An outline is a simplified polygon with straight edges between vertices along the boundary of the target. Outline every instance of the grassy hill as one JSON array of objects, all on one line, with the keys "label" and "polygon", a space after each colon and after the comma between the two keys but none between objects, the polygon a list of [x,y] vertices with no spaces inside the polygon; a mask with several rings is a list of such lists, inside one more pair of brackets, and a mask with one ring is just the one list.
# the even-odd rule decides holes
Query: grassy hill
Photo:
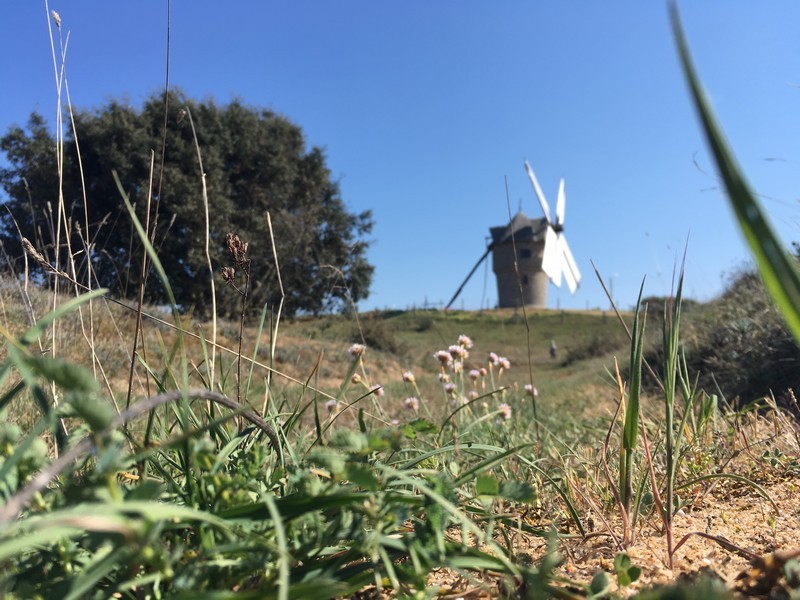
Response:
[{"label": "grassy hill", "polygon": [[[670,584],[679,573],[697,578],[696,561],[717,569],[696,584],[705,597],[724,597],[747,560],[791,544],[800,534],[789,502],[800,471],[800,436],[796,421],[774,404],[747,405],[735,410],[694,386],[685,373],[672,397],[651,381],[634,414],[629,336],[615,316],[584,312],[533,311],[525,317],[512,311],[459,312],[417,311],[307,317],[246,326],[222,320],[215,327],[182,314],[178,330],[172,314],[149,306],[134,366],[131,403],[126,400],[136,312],[98,296],[90,303],[65,293],[54,303],[49,291],[5,281],[0,296],[7,345],[2,357],[0,419],[0,585],[12,597],[165,597],[340,598],[463,596],[520,598],[625,596],[639,589],[662,598],[655,584]],[[663,377],[670,365],[659,353],[662,316],[651,315],[644,344],[656,372]],[[687,306],[683,329],[695,343],[692,322],[707,328],[716,306]],[[793,585],[790,571],[749,575],[750,588]],[[641,421],[639,441],[625,437]],[[673,520],[666,520],[665,501],[673,506]],[[557,358],[550,357],[551,340],[559,346]],[[619,360],[620,381],[615,381],[614,358]],[[627,479],[621,465],[630,453]],[[629,487],[630,502],[619,497]]]}]

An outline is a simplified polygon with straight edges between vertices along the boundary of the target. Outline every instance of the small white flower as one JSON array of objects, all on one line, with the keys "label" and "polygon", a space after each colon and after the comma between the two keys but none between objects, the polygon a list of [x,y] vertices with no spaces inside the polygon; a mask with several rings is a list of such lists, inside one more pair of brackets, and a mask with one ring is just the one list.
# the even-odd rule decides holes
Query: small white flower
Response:
[{"label": "small white flower", "polygon": [[402,376],[404,382],[412,383],[412,385],[415,381],[415,378],[414,374],[410,371],[405,371]]},{"label": "small white flower", "polygon": [[363,355],[366,349],[366,345],[355,343],[350,346],[348,352],[352,358],[357,358]]},{"label": "small white flower", "polygon": [[330,414],[333,413],[337,412],[338,408],[338,404],[337,400],[333,399],[329,399],[325,404],[326,411]]},{"label": "small white flower", "polygon": [[498,363],[501,369],[507,370],[510,369],[511,365],[510,361],[505,357],[499,357],[498,359]]},{"label": "small white flower", "polygon": [[531,384],[525,384],[524,388],[525,392],[528,396],[534,397],[538,396],[538,391],[536,387]]},{"label": "small white flower", "polygon": [[371,388],[371,392],[377,397],[383,397],[385,393],[384,388],[379,385],[375,385]]},{"label": "small white flower", "polygon": [[351,378],[351,380],[353,384],[357,384],[361,382],[363,380],[362,379],[359,373],[354,373]]}]

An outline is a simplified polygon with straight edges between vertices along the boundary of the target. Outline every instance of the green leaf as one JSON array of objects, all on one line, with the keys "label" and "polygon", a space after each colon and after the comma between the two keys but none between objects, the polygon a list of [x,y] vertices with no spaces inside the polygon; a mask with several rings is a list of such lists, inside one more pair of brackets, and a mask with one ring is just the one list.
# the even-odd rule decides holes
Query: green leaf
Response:
[{"label": "green leaf", "polygon": [[676,5],[671,3],[672,26],[684,72],[707,140],[726,188],[728,200],[751,251],[766,288],[777,304],[796,340],[800,341],[800,272],[795,261],[786,250],[768,222],[755,196],[750,189],[717,121],[694,68],[683,31]]},{"label": "green leaf", "polygon": [[404,433],[408,439],[415,439],[418,434],[434,434],[438,433],[439,429],[438,427],[426,419],[419,417],[404,426]]},{"label": "green leaf", "polygon": [[500,489],[500,485],[498,480],[493,476],[481,474],[476,478],[475,491],[477,495],[498,496]]},{"label": "green leaf", "polygon": [[607,593],[610,586],[610,579],[605,571],[599,571],[593,576],[590,586],[590,590],[593,597],[599,597],[604,595]]},{"label": "green leaf", "polygon": [[52,356],[34,356],[30,355],[23,358],[32,372],[54,383],[66,392],[87,393],[92,393],[97,390],[98,384],[91,372],[80,366]]},{"label": "green leaf", "polygon": [[345,470],[344,477],[361,488],[371,491],[377,491],[379,488],[378,480],[372,470],[368,465],[360,463],[347,463]]},{"label": "green leaf", "polygon": [[529,483],[516,481],[503,481],[500,485],[499,496],[512,501],[521,502],[532,502],[535,498],[535,490]]},{"label": "green leaf", "polygon": [[89,426],[93,432],[98,432],[108,427],[116,416],[115,410],[107,403],[93,396],[74,396],[70,401],[70,405],[74,410]]},{"label": "green leaf", "polygon": [[614,567],[620,588],[626,587],[638,579],[641,574],[641,568],[634,566],[632,566],[630,558],[626,553],[618,553],[614,559]]}]

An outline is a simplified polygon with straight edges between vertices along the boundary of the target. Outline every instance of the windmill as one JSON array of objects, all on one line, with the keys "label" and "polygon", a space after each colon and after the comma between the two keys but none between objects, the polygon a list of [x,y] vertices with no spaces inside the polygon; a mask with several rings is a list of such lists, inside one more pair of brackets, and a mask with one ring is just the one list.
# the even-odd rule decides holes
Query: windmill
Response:
[{"label": "windmill", "polygon": [[552,220],[547,202],[529,164],[525,160],[525,167],[544,214],[544,218],[530,220],[520,210],[508,225],[490,228],[491,240],[486,249],[448,303],[446,309],[450,308],[469,280],[489,254],[493,254],[493,270],[497,279],[499,307],[516,307],[521,304],[537,307],[546,307],[548,279],[559,287],[565,279],[572,294],[576,292],[581,276],[563,234],[565,198],[563,178],[560,184],[556,209],[556,221]]},{"label": "windmill", "polygon": [[576,292],[581,276],[563,233],[564,226],[565,196],[564,190],[565,182],[563,177],[560,181],[556,207],[556,218],[554,223],[551,217],[548,204],[529,163],[525,160],[525,167],[530,180],[543,211],[547,224],[541,268],[556,286],[560,288],[563,275],[572,295]]}]

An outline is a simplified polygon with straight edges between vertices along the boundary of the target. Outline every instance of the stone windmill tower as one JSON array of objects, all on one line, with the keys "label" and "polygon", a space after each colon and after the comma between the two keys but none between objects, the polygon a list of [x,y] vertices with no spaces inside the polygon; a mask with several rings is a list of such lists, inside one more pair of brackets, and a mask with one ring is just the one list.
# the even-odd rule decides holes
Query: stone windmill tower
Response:
[{"label": "stone windmill tower", "polygon": [[[446,307],[451,306],[475,271],[491,252],[493,268],[497,281],[498,307],[518,307],[522,305],[545,309],[547,302],[547,285],[548,279],[560,288],[563,277],[573,295],[577,289],[581,275],[563,234],[565,200],[563,178],[559,187],[555,221],[551,217],[549,207],[532,169],[526,160],[525,167],[528,175],[544,214],[544,218],[530,220],[520,210],[508,225],[490,228],[491,241],[486,250],[462,283]],[[516,248],[516,267],[514,252]]]},{"label": "stone windmill tower", "polygon": [[[542,261],[544,254],[546,234],[548,224],[546,219],[530,219],[519,211],[509,225],[490,228],[491,238],[492,268],[497,280],[498,307],[518,307],[522,304],[537,308],[545,308],[547,304],[547,292],[548,276],[542,269]],[[514,249],[517,257],[515,267]]]}]

